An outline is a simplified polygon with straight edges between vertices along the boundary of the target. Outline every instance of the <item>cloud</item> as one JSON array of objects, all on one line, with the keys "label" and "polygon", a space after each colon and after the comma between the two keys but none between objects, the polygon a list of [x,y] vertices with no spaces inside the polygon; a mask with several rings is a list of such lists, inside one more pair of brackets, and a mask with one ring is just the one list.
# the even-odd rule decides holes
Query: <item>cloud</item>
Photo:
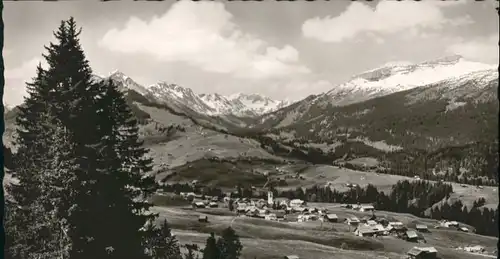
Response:
[{"label": "cloud", "polygon": [[9,64],[8,59],[5,63],[6,67],[4,73],[5,79],[4,100],[4,104],[10,106],[14,106],[18,105],[23,102],[24,97],[27,94],[26,89],[26,82],[30,82],[32,78],[36,76],[36,68],[40,62],[45,69],[48,65],[44,59],[37,58],[33,58],[26,61],[16,67],[11,68]]},{"label": "cloud", "polygon": [[284,76],[293,73],[309,73],[310,71],[307,67],[300,64],[297,50],[287,44],[281,48],[271,46],[266,42],[253,35],[244,32],[232,21],[233,17],[225,8],[224,4],[219,2],[203,2],[181,1],[174,4],[166,13],[159,17],[155,16],[148,22],[135,17],[131,17],[123,29],[113,29],[108,31],[99,42],[100,45],[118,53],[135,54],[147,54],[165,62],[184,62],[208,72],[231,74],[236,77],[261,79]]},{"label": "cloud", "polygon": [[339,42],[350,39],[364,33],[391,34],[405,31],[412,29],[414,34],[423,29],[431,29],[436,30],[442,28],[443,25],[457,26],[472,23],[471,18],[468,16],[452,19],[445,17],[441,9],[447,7],[463,4],[466,1],[434,1],[431,0],[427,1],[380,1],[374,9],[360,2],[352,2],[343,13],[335,17],[316,17],[305,21],[302,26],[302,32],[304,37],[310,38],[325,42]]},{"label": "cloud", "polygon": [[35,76],[36,72],[36,68],[40,62],[41,64],[42,62],[42,67],[46,67],[46,63],[45,60],[41,60],[40,58],[33,58],[33,59],[23,62],[20,66],[13,68],[9,68],[7,65],[4,73],[6,79],[21,79],[28,80]]},{"label": "cloud", "polygon": [[498,44],[499,38],[498,34],[493,34],[488,37],[477,38],[472,40],[466,40],[458,38],[456,43],[449,46],[446,51],[450,54],[458,54],[468,59],[492,64],[498,64],[499,50]]}]

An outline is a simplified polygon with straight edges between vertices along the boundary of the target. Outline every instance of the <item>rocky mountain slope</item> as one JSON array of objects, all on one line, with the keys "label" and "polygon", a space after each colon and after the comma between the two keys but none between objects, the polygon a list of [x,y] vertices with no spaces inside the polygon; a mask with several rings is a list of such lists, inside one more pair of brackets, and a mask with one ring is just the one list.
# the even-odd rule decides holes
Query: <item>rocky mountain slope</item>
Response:
[{"label": "rocky mountain slope", "polygon": [[[228,97],[215,94],[197,95],[191,90],[174,84],[160,83],[147,87],[141,86],[120,72],[111,73],[110,78],[119,84],[126,95],[130,106],[142,125],[141,130],[147,143],[172,152],[156,152],[164,157],[176,150],[183,150],[180,146],[182,141],[199,140],[191,143],[191,149],[182,151],[187,154],[192,151],[199,155],[168,162],[176,165],[202,158],[208,153],[215,157],[224,155],[212,151],[222,147],[230,157],[253,157],[242,149],[257,150],[258,157],[268,159],[301,159],[309,162],[330,164],[336,161],[375,161],[376,167],[390,173],[402,175],[431,174],[445,170],[450,175],[456,176],[465,174],[494,178],[494,169],[498,167],[498,159],[493,159],[498,152],[495,145],[498,141],[498,72],[490,66],[467,61],[460,57],[450,57],[420,64],[393,63],[355,76],[352,80],[322,95],[311,96],[285,107],[280,103],[261,96],[240,94]],[[234,114],[252,110],[259,114],[275,109],[279,110],[256,117],[241,117]],[[15,112],[11,112],[6,116],[7,124],[5,140],[12,131]],[[212,144],[200,142],[208,132],[217,135]],[[246,141],[253,141],[250,147],[246,143],[236,150],[231,149]],[[188,126],[178,126],[184,123],[196,131],[181,132]],[[164,143],[173,143],[171,139],[178,139],[179,143],[172,146]],[[169,123],[171,117],[174,122],[182,119],[183,123]],[[265,104],[263,108],[252,102]],[[233,114],[225,113],[232,109]]]},{"label": "rocky mountain slope", "polygon": [[416,147],[426,149],[431,149],[449,145],[457,145],[470,143],[482,139],[489,139],[497,137],[498,105],[497,95],[498,83],[498,72],[491,69],[468,73],[462,76],[448,79],[434,83],[344,106],[335,106],[331,103],[325,104],[325,96],[310,101],[308,107],[302,102],[296,109],[307,107],[307,111],[287,125],[280,124],[270,131],[277,132],[286,132],[295,138],[305,138],[315,142],[335,139],[339,136],[347,136],[351,138],[366,138],[372,141],[384,141],[389,144],[404,147]]},{"label": "rocky mountain slope", "polygon": [[289,101],[279,101],[268,98],[259,94],[245,94],[241,93],[228,96],[224,96],[216,93],[212,94],[196,94],[190,88],[186,88],[178,85],[162,82],[146,87],[140,85],[129,77],[119,71],[115,71],[108,76],[115,81],[121,83],[123,87],[137,92],[144,96],[152,97],[157,101],[166,103],[176,106],[181,109],[188,107],[192,110],[198,113],[211,116],[225,116],[252,117],[261,115],[284,107],[288,105]]},{"label": "rocky mountain slope", "polygon": [[329,107],[347,106],[351,104],[359,103],[365,101],[378,97],[426,86],[430,86],[439,83],[453,85],[455,79],[460,78],[467,80],[463,76],[469,74],[469,77],[482,76],[478,74],[470,74],[473,72],[482,71],[497,70],[494,66],[466,60],[460,56],[451,56],[435,60],[425,62],[418,64],[412,64],[404,62],[395,62],[389,63],[379,68],[364,72],[355,76],[347,82],[339,85],[325,93],[302,101],[298,104],[294,106],[290,106],[268,114],[263,115],[256,124],[268,127],[284,127],[294,124],[301,124],[313,119],[316,120],[316,114],[321,114],[322,111],[327,117]]}]

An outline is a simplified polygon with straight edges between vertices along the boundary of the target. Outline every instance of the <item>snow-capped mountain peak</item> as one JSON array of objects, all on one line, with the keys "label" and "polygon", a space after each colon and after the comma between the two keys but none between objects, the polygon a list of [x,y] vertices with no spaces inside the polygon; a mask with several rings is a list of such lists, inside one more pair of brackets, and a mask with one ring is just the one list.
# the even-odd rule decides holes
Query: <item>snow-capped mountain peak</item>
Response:
[{"label": "snow-capped mountain peak", "polygon": [[334,105],[345,105],[392,93],[411,89],[417,87],[432,84],[444,80],[461,76],[465,74],[477,71],[492,69],[495,66],[477,62],[469,61],[458,55],[454,55],[438,59],[415,64],[408,62],[390,62],[378,68],[361,73],[355,76],[347,82],[336,87],[325,94],[326,96],[319,97],[322,101],[326,101]]},{"label": "snow-capped mountain peak", "polygon": [[241,106],[246,107],[251,111],[257,114],[262,114],[274,111],[284,107],[290,104],[290,102],[286,100],[278,101],[262,95],[258,94],[253,94],[240,93],[234,94],[229,96],[228,99],[232,102]]},{"label": "snow-capped mountain peak", "polygon": [[118,82],[119,84],[119,88],[123,90],[127,90],[128,89],[133,90],[145,96],[148,92],[148,90],[144,87],[133,80],[122,72],[118,70],[116,70],[109,74],[108,78],[113,80],[114,82]]},{"label": "snow-capped mountain peak", "polygon": [[155,84],[145,87],[139,84],[119,70],[115,70],[107,77],[120,84],[120,88],[133,90],[144,96],[148,96],[156,101],[165,103],[178,107],[184,107],[206,115],[227,115],[231,114],[239,116],[257,116],[284,107],[288,102],[273,100],[265,96],[258,94],[238,94],[228,97],[215,93],[197,95],[192,89],[180,86],[176,84],[164,82],[159,82]]}]

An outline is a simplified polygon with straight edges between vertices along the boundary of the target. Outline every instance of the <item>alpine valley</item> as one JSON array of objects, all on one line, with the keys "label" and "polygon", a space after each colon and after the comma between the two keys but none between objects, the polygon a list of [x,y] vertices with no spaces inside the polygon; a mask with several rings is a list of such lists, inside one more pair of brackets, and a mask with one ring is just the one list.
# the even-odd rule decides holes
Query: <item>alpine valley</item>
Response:
[{"label": "alpine valley", "polygon": [[[340,177],[349,177],[351,182],[357,182],[362,186],[368,183],[375,184],[377,175],[395,176],[394,183],[386,177],[380,177],[382,185],[396,184],[397,177],[413,177],[454,182],[454,189],[460,189],[458,183],[495,186],[498,182],[498,72],[496,67],[466,60],[458,55],[416,64],[392,62],[375,69],[355,75],[352,79],[322,94],[309,96],[294,103],[283,100],[274,100],[258,94],[239,94],[224,96],[215,93],[207,94],[194,93],[191,89],[171,83],[161,82],[148,86],[143,86],[118,70],[105,77],[95,76],[96,80],[111,79],[119,85],[141,126],[141,135],[155,162],[154,173],[158,181],[186,182],[195,179],[208,185],[232,187],[237,183],[264,184],[270,181],[282,188],[305,187],[327,181],[333,182]],[[8,151],[16,152],[12,137],[17,108],[6,110],[6,131],[4,141]],[[300,172],[301,178],[284,179],[263,177],[260,171]],[[457,194],[467,204],[475,200],[475,193]],[[492,195],[484,206],[496,206],[499,197]],[[366,176],[351,178],[359,173],[371,175],[372,179],[368,181]]]}]

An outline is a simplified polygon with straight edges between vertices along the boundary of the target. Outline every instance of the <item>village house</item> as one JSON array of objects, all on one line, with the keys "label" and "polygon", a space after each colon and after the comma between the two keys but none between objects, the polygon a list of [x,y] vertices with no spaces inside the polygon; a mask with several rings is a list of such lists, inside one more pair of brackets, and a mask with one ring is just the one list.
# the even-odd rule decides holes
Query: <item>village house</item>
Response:
[{"label": "village house", "polygon": [[354,234],[361,237],[368,237],[375,236],[381,233],[380,230],[379,230],[375,228],[364,226],[359,226],[354,230]]},{"label": "village house", "polygon": [[458,230],[464,232],[469,232],[469,229],[466,227],[459,227]]},{"label": "village house", "polygon": [[245,212],[249,213],[258,214],[259,214],[259,209],[253,206],[249,206],[245,207]]},{"label": "village house", "polygon": [[365,225],[370,226],[374,226],[378,224],[376,221],[372,220],[368,220],[365,224]]},{"label": "village house", "polygon": [[485,252],[485,247],[478,245],[474,245],[476,246],[472,246],[464,247],[463,250],[468,252],[475,253],[481,253]]},{"label": "village house", "polygon": [[238,213],[246,213],[247,212],[246,207],[239,206],[239,208],[238,206],[236,210],[237,212]]},{"label": "village house", "polygon": [[284,256],[284,259],[298,259],[300,258],[296,255],[287,255],[289,256]]},{"label": "village house", "polygon": [[339,219],[337,215],[335,214],[328,214],[324,217],[327,221],[332,222],[338,222],[338,218]]},{"label": "village house", "polygon": [[359,211],[362,212],[370,212],[375,210],[374,206],[372,205],[362,205],[359,207]]},{"label": "village house", "polygon": [[193,202],[193,208],[204,208],[206,207],[205,203],[204,203],[200,201],[196,201],[198,202]]},{"label": "village house", "polygon": [[348,225],[355,226],[359,225],[360,222],[358,218],[356,217],[350,217],[346,219],[346,222]]},{"label": "village house", "polygon": [[270,211],[266,209],[259,209],[258,212],[260,215],[264,215],[269,214]]},{"label": "village house", "polygon": [[454,221],[447,221],[445,220],[440,222],[440,226],[443,227],[449,228],[451,227],[458,228],[459,226],[458,222]]},{"label": "village house", "polygon": [[419,237],[418,236],[416,232],[414,231],[406,231],[403,236],[403,240],[404,239],[409,242],[417,242]]},{"label": "village house", "polygon": [[290,206],[292,207],[296,207],[304,205],[305,202],[303,200],[299,199],[294,199],[290,201]]},{"label": "village house", "polygon": [[303,207],[293,207],[290,209],[294,212],[307,212],[308,210],[307,208]]},{"label": "village house", "polygon": [[389,223],[386,228],[388,232],[392,234],[403,235],[407,230],[403,223],[399,222],[389,222]]},{"label": "village house", "polygon": [[283,206],[288,207],[289,201],[289,199],[288,198],[284,198],[280,197],[278,198],[274,198],[274,202],[277,203],[277,204],[281,209]]},{"label": "village house", "polygon": [[415,228],[417,231],[422,232],[429,232],[428,227],[425,225],[421,224],[417,224]]},{"label": "village house", "polygon": [[414,247],[408,251],[407,254],[409,259],[436,259],[437,257],[437,250],[433,247]]},{"label": "village house", "polygon": [[210,208],[217,208],[218,207],[218,203],[216,202],[210,202],[209,205]]},{"label": "village house", "polygon": [[316,208],[310,208],[307,210],[311,213],[317,213],[318,211],[318,209]]},{"label": "village house", "polygon": [[200,222],[204,222],[204,223],[208,222],[208,217],[205,215],[200,215],[198,221]]},{"label": "village house", "polygon": [[277,219],[277,218],[276,214],[272,213],[268,214],[264,216],[265,220],[269,220],[276,221]]},{"label": "village house", "polygon": [[404,224],[402,222],[396,221],[391,221],[393,222],[389,222],[388,225],[389,227],[393,227],[398,228],[404,227]]},{"label": "village house", "polygon": [[380,224],[384,226],[388,226],[389,222],[386,218],[376,218],[375,221]]}]

